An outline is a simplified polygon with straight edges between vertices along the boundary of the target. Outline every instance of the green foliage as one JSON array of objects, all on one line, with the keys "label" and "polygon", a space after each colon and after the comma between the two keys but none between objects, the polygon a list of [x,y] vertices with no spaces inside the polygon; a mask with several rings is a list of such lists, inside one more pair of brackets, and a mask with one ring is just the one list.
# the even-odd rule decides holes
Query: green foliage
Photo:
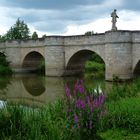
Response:
[{"label": "green foliage", "polygon": [[98,54],[94,53],[90,59],[90,61],[94,61],[98,63],[104,63],[103,60]]},{"label": "green foliage", "polygon": [[1,35],[0,36],[0,42],[4,42],[5,41],[5,37]]},{"label": "green foliage", "polygon": [[105,71],[105,65],[103,61],[97,54],[93,54],[91,58],[86,62],[84,72],[86,77],[92,77],[90,78],[95,77],[93,78],[98,77],[99,78],[100,77],[104,77],[105,73],[104,75]]},{"label": "green foliage", "polygon": [[9,66],[9,63],[6,59],[6,55],[5,54],[0,52],[0,65],[8,67],[6,66]]},{"label": "green foliage", "polygon": [[0,75],[3,75],[12,74],[12,71],[9,65],[11,63],[6,60],[6,55],[4,53],[0,53]]},{"label": "green foliage", "polygon": [[[139,79],[135,79],[133,82],[129,83],[123,83],[121,84],[115,83],[112,88],[107,91],[108,92],[106,100],[107,102],[108,110],[108,114],[104,117],[100,123],[100,130],[105,131],[102,133],[106,134],[106,130],[118,130],[123,129],[121,130],[126,131],[126,138],[128,134],[132,133],[136,134],[132,137],[137,137],[137,134],[140,134],[140,109],[139,111],[140,105],[140,79],[138,78]],[[122,135],[121,138],[123,137]]]},{"label": "green foliage", "polygon": [[41,62],[37,70],[37,73],[40,74],[44,75],[45,73],[45,61],[41,61]]},{"label": "green foliage", "polygon": [[119,77],[118,76],[113,74],[113,82],[117,82],[121,81]]},{"label": "green foliage", "polygon": [[95,33],[92,31],[88,31],[84,34],[87,36],[91,36]]},{"label": "green foliage", "polygon": [[37,32],[33,32],[32,37],[32,39],[38,39],[38,36]]},{"label": "green foliage", "polygon": [[85,68],[85,72],[91,72],[95,73],[99,71],[104,71],[105,70],[104,65],[105,64],[101,64],[97,62],[87,61],[86,64]]},{"label": "green foliage", "polygon": [[135,133],[140,134],[140,109],[139,111],[140,105],[140,98],[138,97],[130,97],[132,98],[122,99],[120,101],[112,102],[108,104],[108,109],[109,111],[105,118],[104,117],[101,123],[104,130],[115,128],[115,129],[118,128],[126,129],[128,131]]},{"label": "green foliage", "polygon": [[67,134],[69,135],[69,134],[65,129],[66,124],[65,117],[64,106],[64,102],[58,100],[58,101],[53,104],[45,106],[41,108],[31,108],[17,104],[7,104],[2,108],[0,110],[0,135],[2,140],[8,139],[15,140],[25,140],[27,139],[32,140],[36,139],[34,140],[66,140],[68,139]]},{"label": "green foliage", "polygon": [[30,31],[29,33],[29,29],[26,23],[23,22],[25,21],[23,21],[18,18],[16,22],[4,36],[5,41],[6,40],[19,39],[29,39],[30,36],[29,35]]},{"label": "green foliage", "polygon": [[45,33],[43,36],[42,34],[42,38],[46,38],[47,37]]},{"label": "green foliage", "polygon": [[115,101],[123,99],[121,98],[134,97],[139,96],[140,92],[140,78],[136,79],[132,82],[130,83],[121,83],[123,84],[118,83],[114,83],[111,89],[108,89],[107,92],[108,93],[107,96],[107,101]]},{"label": "green foliage", "polygon": [[131,132],[129,132],[123,129],[110,129],[100,134],[103,139],[104,140],[139,140],[140,138],[140,134],[135,134]]}]

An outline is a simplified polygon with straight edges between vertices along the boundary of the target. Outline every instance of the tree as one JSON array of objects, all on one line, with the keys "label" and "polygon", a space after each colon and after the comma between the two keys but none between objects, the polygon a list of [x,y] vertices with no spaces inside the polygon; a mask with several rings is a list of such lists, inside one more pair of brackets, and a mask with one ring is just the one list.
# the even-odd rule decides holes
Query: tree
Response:
[{"label": "tree", "polygon": [[87,36],[90,36],[94,34],[94,32],[92,31],[88,31],[84,34]]},{"label": "tree", "polygon": [[38,39],[38,36],[37,32],[33,32],[32,37],[32,39]]},{"label": "tree", "polygon": [[7,60],[5,53],[1,52],[3,53],[0,52],[0,75],[6,75],[4,74],[8,75],[6,74],[12,74],[12,71],[10,67],[10,62],[8,61]]},{"label": "tree", "polygon": [[0,42],[3,42],[4,40],[4,36],[0,35]]},{"label": "tree", "polygon": [[43,36],[42,34],[42,38],[46,38],[47,37],[45,33]]},{"label": "tree", "polygon": [[16,22],[4,36],[5,36],[5,40],[20,39],[29,39],[30,35],[29,37],[30,32],[28,27],[27,24],[24,23],[24,21],[22,21],[18,18]]}]

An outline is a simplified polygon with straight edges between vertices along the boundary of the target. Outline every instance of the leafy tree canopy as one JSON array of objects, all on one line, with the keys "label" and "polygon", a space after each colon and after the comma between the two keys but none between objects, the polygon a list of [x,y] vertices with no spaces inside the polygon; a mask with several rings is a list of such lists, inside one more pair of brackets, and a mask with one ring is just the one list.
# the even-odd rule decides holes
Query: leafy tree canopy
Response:
[{"label": "leafy tree canopy", "polygon": [[92,31],[88,31],[84,34],[87,36],[90,36],[94,34],[94,32]]},{"label": "leafy tree canopy", "polygon": [[37,32],[33,32],[32,37],[32,39],[38,39],[38,36]]},{"label": "leafy tree canopy", "polygon": [[26,23],[23,22],[25,21],[23,21],[18,18],[16,22],[4,36],[5,41],[6,40],[19,39],[28,39],[31,37],[29,36],[30,32],[29,29]]},{"label": "leafy tree canopy", "polygon": [[42,34],[42,38],[46,38],[47,37],[45,33],[43,36]]}]

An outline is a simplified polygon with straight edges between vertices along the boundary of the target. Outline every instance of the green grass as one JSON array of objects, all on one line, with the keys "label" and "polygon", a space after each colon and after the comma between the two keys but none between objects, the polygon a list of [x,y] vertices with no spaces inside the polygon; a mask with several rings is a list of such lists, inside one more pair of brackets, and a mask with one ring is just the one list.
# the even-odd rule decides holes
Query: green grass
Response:
[{"label": "green grass", "polygon": [[103,140],[140,140],[140,134],[135,134],[131,132],[125,131],[127,130],[119,129],[112,129],[108,130],[102,133],[100,133],[100,137],[101,136]]},{"label": "green grass", "polygon": [[138,78],[128,83],[114,83],[112,87],[108,89],[106,89],[107,95],[107,101],[117,101],[119,100],[127,97],[127,98],[140,96],[140,78]]},{"label": "green grass", "polygon": [[140,133],[140,108],[139,110],[140,106],[140,97],[130,97],[132,98],[128,98],[122,99],[119,101],[108,103],[108,114],[105,119],[104,122],[105,120],[105,128],[123,128],[136,133]]},{"label": "green grass", "polygon": [[[78,135],[73,130],[68,128],[67,126],[66,115],[64,111],[64,102],[59,100],[53,104],[48,105],[41,108],[30,108],[25,106],[17,105],[10,104],[1,109],[0,110],[0,135],[2,140],[10,139],[11,140],[22,140],[26,139],[37,140],[65,140],[69,139],[72,140],[80,140]],[[102,139],[109,140],[116,139],[114,140],[137,139],[140,137],[140,116],[140,98],[134,97],[130,97],[132,98],[125,98],[118,101],[107,103],[108,104],[108,108],[109,110],[107,116],[101,122],[100,128],[98,131]]]}]

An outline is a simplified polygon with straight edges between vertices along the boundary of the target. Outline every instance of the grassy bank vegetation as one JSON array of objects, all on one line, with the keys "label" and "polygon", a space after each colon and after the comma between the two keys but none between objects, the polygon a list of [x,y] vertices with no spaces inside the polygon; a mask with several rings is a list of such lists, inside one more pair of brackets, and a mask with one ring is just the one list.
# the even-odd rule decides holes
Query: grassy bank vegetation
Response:
[{"label": "grassy bank vegetation", "polygon": [[[91,121],[93,122],[95,121],[96,126],[90,124],[88,126],[89,115],[92,119],[92,114],[96,116],[98,113],[101,115],[100,105],[96,104],[97,102],[97,98],[90,98],[90,100],[94,99],[93,102],[99,110],[95,112],[97,113],[91,112],[86,108],[84,102],[87,97],[82,94],[87,92],[81,85],[75,86],[76,90],[75,91],[79,90],[81,94],[74,96],[77,98],[72,98],[73,94],[71,89],[67,88],[66,92],[68,97],[72,101],[68,102],[68,99],[63,100],[59,100],[52,104],[44,106],[40,108],[31,108],[26,106],[14,104],[5,103],[5,105],[0,108],[0,136],[2,140],[53,140],[80,140],[82,135],[86,133],[86,139],[88,140],[93,139],[93,137],[90,132],[94,132],[98,137],[94,138],[98,140],[102,139],[103,140],[114,140],[134,139],[138,140],[140,137],[140,93],[140,79],[136,79],[132,84],[128,84],[128,86],[121,85],[116,86],[116,85],[109,89],[108,93],[102,95],[106,95],[105,106],[108,110],[106,114],[97,122],[96,121],[97,119]],[[76,102],[76,107],[70,106],[74,109],[68,108],[71,110],[66,110],[68,105],[72,105]],[[77,119],[77,116],[71,114],[73,113],[77,115],[82,119]],[[68,119],[68,113],[71,116]],[[83,114],[79,115],[82,110]],[[81,111],[79,109],[82,109]],[[92,127],[92,129],[89,128]]]},{"label": "grassy bank vegetation", "polygon": [[96,54],[93,54],[91,58],[87,61],[85,65],[84,74],[86,78],[99,78],[104,77],[105,73],[105,66],[104,61],[100,58],[101,57]]},{"label": "grassy bank vegetation", "polygon": [[139,114],[140,116],[140,109],[139,111],[140,105],[140,78],[138,78],[133,81],[134,82],[128,83],[124,83],[118,84],[114,83],[114,85],[109,89],[108,89],[106,101],[106,105],[108,106],[108,114],[103,119],[101,122],[101,124],[100,129],[101,127],[100,135],[106,140],[126,140],[124,139],[136,140],[140,139],[140,119]]}]

